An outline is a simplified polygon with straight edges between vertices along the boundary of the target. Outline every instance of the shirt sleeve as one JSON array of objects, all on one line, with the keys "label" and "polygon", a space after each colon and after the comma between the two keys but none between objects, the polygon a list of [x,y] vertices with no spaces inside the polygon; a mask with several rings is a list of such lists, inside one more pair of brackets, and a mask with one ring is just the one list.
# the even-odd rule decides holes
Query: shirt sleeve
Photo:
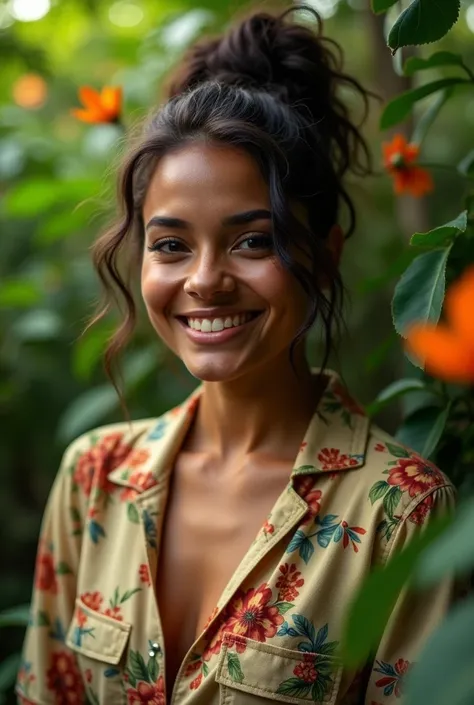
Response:
[{"label": "shirt sleeve", "polygon": [[[403,589],[392,613],[372,664],[364,705],[400,705],[404,687],[404,677],[415,662],[419,653],[425,642],[441,621],[455,598],[456,589],[454,579],[447,579],[428,590],[418,591]],[[389,557],[405,547],[415,535],[424,530],[434,518],[452,512],[454,507],[454,490],[450,485],[437,489],[420,500],[401,521],[389,552]]]},{"label": "shirt sleeve", "polygon": [[85,471],[84,446],[88,446],[83,436],[72,443],[64,453],[59,471],[52,486],[43,517],[37,552],[33,592],[31,602],[29,623],[25,637],[20,668],[17,678],[16,691],[19,705],[44,705],[55,702],[54,695],[60,682],[63,688],[75,692],[77,705],[86,702],[83,686],[74,655],[65,645],[65,637],[74,609],[76,582],[81,546],[81,538],[87,511],[87,498],[85,494],[77,491],[76,474]]}]

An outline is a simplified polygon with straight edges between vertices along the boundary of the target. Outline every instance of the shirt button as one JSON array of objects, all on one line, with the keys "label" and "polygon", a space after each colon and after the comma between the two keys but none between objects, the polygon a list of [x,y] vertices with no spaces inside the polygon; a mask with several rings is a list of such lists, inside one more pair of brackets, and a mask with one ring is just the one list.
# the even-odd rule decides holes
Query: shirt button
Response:
[{"label": "shirt button", "polygon": [[148,652],[150,657],[154,657],[157,655],[156,654],[161,652],[161,648],[160,646],[157,642],[153,642],[151,645],[149,652]]}]

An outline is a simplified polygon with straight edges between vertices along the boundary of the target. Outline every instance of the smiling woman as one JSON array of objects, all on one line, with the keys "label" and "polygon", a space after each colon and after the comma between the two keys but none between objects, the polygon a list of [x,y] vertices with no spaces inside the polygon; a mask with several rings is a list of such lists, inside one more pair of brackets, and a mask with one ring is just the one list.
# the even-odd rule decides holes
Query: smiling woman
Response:
[{"label": "smiling woman", "polygon": [[[385,563],[452,503],[453,489],[440,470],[375,427],[326,365],[343,290],[338,266],[344,241],[340,208],[345,205],[349,216],[346,236],[354,230],[355,212],[342,180],[349,169],[362,175],[371,169],[366,145],[338,92],[351,86],[367,105],[368,94],[343,71],[337,45],[309,26],[296,24],[289,10],[280,16],[257,12],[235,24],[227,34],[192,47],[170,83],[165,102],[150,115],[119,176],[121,219],[94,245],[94,261],[105,288],[106,304],[93,322],[106,314],[115,295],[123,296],[126,317],[105,351],[106,369],[133,333],[137,307],[128,284],[132,275],[140,279],[141,293],[152,328],[201,384],[186,402],[161,417],[99,427],[75,440],[66,451],[46,509],[40,541],[31,616],[17,688],[19,703],[93,703],[97,705],[264,705],[276,702],[336,705],[393,705],[402,693],[404,678],[421,646],[450,604],[454,587],[448,581],[425,595],[402,590],[377,652],[359,672],[342,665],[338,654],[347,606],[371,569]],[[309,369],[304,342],[313,323],[323,326],[327,346],[319,370]]]}]

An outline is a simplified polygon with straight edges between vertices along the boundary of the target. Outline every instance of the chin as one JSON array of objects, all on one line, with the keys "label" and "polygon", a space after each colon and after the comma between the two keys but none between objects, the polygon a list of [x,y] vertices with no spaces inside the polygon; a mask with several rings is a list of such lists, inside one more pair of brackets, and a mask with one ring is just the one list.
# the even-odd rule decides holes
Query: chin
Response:
[{"label": "chin", "polygon": [[206,361],[189,361],[183,360],[184,364],[191,375],[202,382],[224,382],[233,380],[245,372],[236,369],[235,364],[223,361],[212,360]]}]

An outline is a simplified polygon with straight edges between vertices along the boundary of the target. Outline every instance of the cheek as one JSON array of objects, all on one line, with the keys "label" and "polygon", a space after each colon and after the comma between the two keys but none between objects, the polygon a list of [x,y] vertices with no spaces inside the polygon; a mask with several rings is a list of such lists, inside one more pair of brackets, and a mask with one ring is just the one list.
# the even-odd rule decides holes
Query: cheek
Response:
[{"label": "cheek", "polygon": [[141,280],[141,290],[143,299],[150,316],[159,317],[164,315],[175,290],[175,284],[161,272],[159,267],[153,266],[152,264],[145,262],[142,267]]},{"label": "cheek", "polygon": [[306,310],[308,304],[308,300],[301,286],[292,274],[287,271],[279,261],[270,261],[265,268],[265,271],[261,271],[255,281],[254,288],[269,304],[282,317],[293,320],[297,319],[300,320],[304,318]]}]

